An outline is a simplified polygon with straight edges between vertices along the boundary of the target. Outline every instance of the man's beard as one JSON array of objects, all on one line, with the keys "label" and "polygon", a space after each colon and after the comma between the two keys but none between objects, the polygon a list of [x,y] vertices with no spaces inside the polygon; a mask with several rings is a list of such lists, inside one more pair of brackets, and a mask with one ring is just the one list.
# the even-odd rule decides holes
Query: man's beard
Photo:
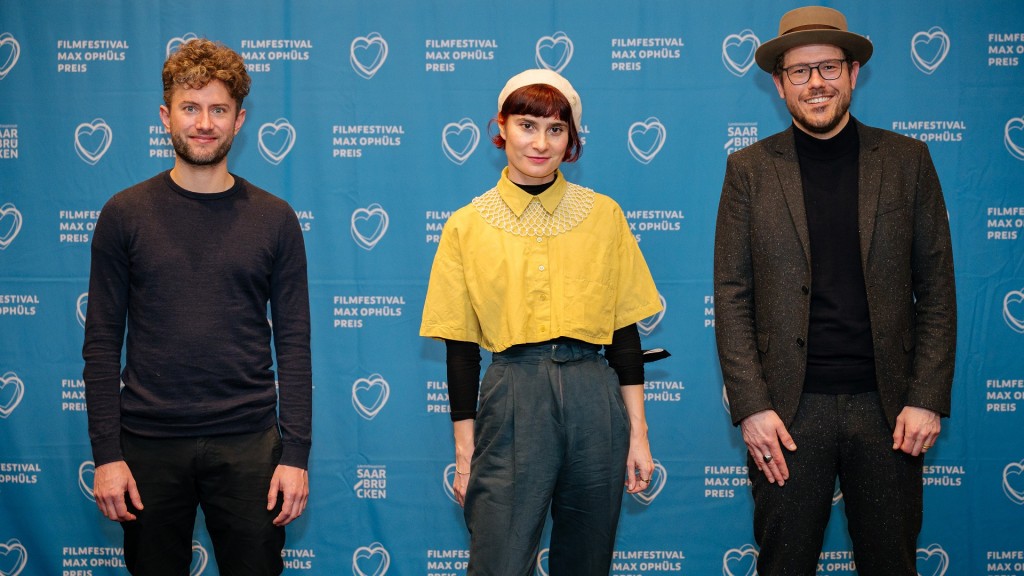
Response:
[{"label": "man's beard", "polygon": [[823,120],[819,119],[812,121],[812,117],[806,114],[799,107],[799,103],[795,106],[791,105],[787,99],[787,108],[797,123],[807,131],[816,134],[827,134],[836,128],[845,118],[850,106],[850,93],[839,92],[836,97],[838,102],[833,115]]},{"label": "man's beard", "polygon": [[171,136],[173,147],[177,156],[187,163],[196,166],[209,166],[218,164],[225,159],[232,145],[233,137],[223,141],[220,146],[204,156],[195,155],[190,148],[187,138],[177,133],[172,133]]}]

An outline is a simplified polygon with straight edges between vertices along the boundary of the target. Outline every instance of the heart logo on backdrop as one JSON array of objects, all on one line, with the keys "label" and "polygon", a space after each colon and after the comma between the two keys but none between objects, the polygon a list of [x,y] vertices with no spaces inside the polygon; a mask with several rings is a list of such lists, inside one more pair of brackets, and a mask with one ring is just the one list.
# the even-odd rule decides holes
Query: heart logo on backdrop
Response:
[{"label": "heart logo on backdrop", "polygon": [[91,165],[96,165],[110,147],[112,140],[112,131],[109,125],[102,118],[98,118],[89,123],[82,123],[77,126],[75,132],[75,151],[83,161]]},{"label": "heart logo on backdrop", "polygon": [[371,79],[383,65],[387,58],[388,52],[388,44],[379,33],[373,32],[365,36],[355,37],[350,46],[350,63],[353,69],[357,74],[365,79]]},{"label": "heart logo on backdrop", "polygon": [[262,124],[258,132],[258,149],[261,156],[271,164],[278,165],[288,155],[295,143],[296,137],[296,131],[287,119],[281,117],[275,121]]},{"label": "heart logo on backdrop", "polygon": [[93,461],[84,461],[80,466],[78,470],[78,484],[80,489],[88,500],[95,502],[94,491],[93,492],[95,473],[95,466]]},{"label": "heart logo on backdrop", "polygon": [[366,208],[360,208],[354,211],[351,217],[351,234],[357,245],[367,251],[372,250],[386,233],[389,225],[389,218],[387,212],[378,204],[374,203]]},{"label": "heart logo on backdrop", "polygon": [[27,551],[18,539],[11,539],[4,543],[0,543],[0,576],[19,576],[27,563],[28,556]]},{"label": "heart logo on backdrop", "polygon": [[353,576],[383,576],[386,574],[390,564],[390,556],[387,550],[378,542],[374,542],[368,546],[364,546],[356,549],[353,555]]},{"label": "heart logo on backdrop", "polygon": [[950,38],[940,27],[934,27],[926,32],[918,32],[912,37],[911,46],[911,57],[914,64],[921,72],[931,75],[940,66],[948,54],[950,47]]},{"label": "heart logo on backdrop", "polygon": [[0,250],[4,250],[10,245],[20,232],[22,225],[22,216],[19,210],[11,203],[5,203],[0,208]]},{"label": "heart logo on backdrop", "polygon": [[843,494],[841,490],[840,486],[837,485],[834,491],[832,501],[832,505],[835,506],[843,499]]},{"label": "heart logo on backdrop", "polygon": [[458,165],[462,165],[474,152],[480,140],[480,130],[470,118],[464,118],[459,121],[446,124],[442,132],[442,149],[449,160]]},{"label": "heart logo on backdrop", "polygon": [[165,49],[165,59],[180,48],[181,45],[197,38],[196,34],[190,32],[178,37],[171,38],[167,43]]},{"label": "heart logo on backdrop", "polygon": [[642,336],[649,336],[663,319],[667,308],[666,299],[659,293],[659,298],[662,309],[657,313],[647,318],[637,322],[637,327]]},{"label": "heart logo on backdrop", "polygon": [[651,481],[645,490],[632,494],[635,500],[646,506],[651,504],[657,497],[663,489],[667,480],[667,472],[663,465],[656,459],[654,461],[654,470],[651,477]]},{"label": "heart logo on backdrop", "polygon": [[372,420],[380,411],[388,401],[390,390],[389,385],[380,374],[373,374],[367,378],[361,378],[356,380],[352,388],[352,403],[359,415],[368,420]]},{"label": "heart logo on backdrop", "polygon": [[[24,384],[15,372],[8,372],[0,376],[0,418],[6,419],[17,407],[20,403],[24,394]],[[6,401],[2,400],[6,396]]]},{"label": "heart logo on backdrop", "polygon": [[933,544],[926,548],[921,548],[917,549],[917,561],[918,569],[917,571],[919,576],[945,576],[949,562],[948,554],[937,544]]},{"label": "heart logo on backdrop", "polygon": [[78,298],[76,304],[76,317],[80,325],[84,328],[85,326],[88,298],[88,292],[84,292]]},{"label": "heart logo on backdrop", "polygon": [[[1024,306],[1021,305],[1024,303],[1024,289],[1008,292],[1004,298],[1003,303],[1003,317],[1009,327],[1019,333],[1024,333]],[[1013,312],[1014,309],[1019,309],[1020,316]]]},{"label": "heart logo on backdrop", "polygon": [[1002,474],[1003,480],[1003,490],[1007,497],[1014,503],[1018,505],[1024,505],[1024,459],[1019,462],[1012,462],[1005,467]]},{"label": "heart logo on backdrop", "polygon": [[456,472],[456,465],[453,463],[446,466],[443,475],[443,482],[444,490],[449,499],[457,504],[458,502],[455,495],[453,485]]},{"label": "heart logo on backdrop", "polygon": [[548,568],[549,548],[543,548],[538,552],[536,562],[535,576],[548,576]]},{"label": "heart logo on backdrop", "polygon": [[629,127],[627,142],[630,153],[636,160],[643,164],[649,164],[663,147],[667,134],[665,126],[655,117],[651,117],[642,122],[635,122]]},{"label": "heart logo on backdrop", "polygon": [[537,41],[535,49],[535,62],[538,67],[561,73],[572,59],[574,47],[570,38],[561,30],[550,36],[543,36]]},{"label": "heart logo on backdrop", "polygon": [[[9,33],[0,34],[0,65],[0,80],[3,80],[16,64],[20,55],[20,45],[16,39]],[[6,52],[6,56],[2,55]]]},{"label": "heart logo on backdrop", "polygon": [[1016,117],[1010,119],[1005,126],[1004,131],[1004,144],[1011,155],[1017,159],[1024,161],[1024,131],[1024,117]]},{"label": "heart logo on backdrop", "polygon": [[193,539],[192,544],[192,560],[190,566],[189,576],[200,576],[206,569],[209,558],[209,554],[199,541]]},{"label": "heart logo on backdrop", "polygon": [[723,557],[723,576],[757,576],[756,565],[759,552],[752,544],[747,544],[737,549],[731,549],[727,550]]},{"label": "heart logo on backdrop", "polygon": [[737,76],[744,76],[751,68],[755,62],[755,53],[760,45],[760,40],[750,29],[746,29],[737,34],[731,34],[725,37],[722,46],[722,57],[723,63],[728,71]]}]

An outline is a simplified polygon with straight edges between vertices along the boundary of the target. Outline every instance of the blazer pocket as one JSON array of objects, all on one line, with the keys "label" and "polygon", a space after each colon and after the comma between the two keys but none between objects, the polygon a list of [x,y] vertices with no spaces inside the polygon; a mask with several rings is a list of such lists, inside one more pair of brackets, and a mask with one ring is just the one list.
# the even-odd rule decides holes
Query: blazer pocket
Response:
[{"label": "blazer pocket", "polygon": [[896,197],[883,198],[878,206],[877,217],[879,217],[901,210],[910,208],[911,204],[908,198],[898,196]]}]

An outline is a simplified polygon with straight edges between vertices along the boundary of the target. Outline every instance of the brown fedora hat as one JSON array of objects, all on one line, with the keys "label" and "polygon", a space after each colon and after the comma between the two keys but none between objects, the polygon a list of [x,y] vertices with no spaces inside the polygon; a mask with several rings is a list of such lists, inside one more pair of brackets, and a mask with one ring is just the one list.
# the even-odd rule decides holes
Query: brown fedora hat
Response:
[{"label": "brown fedora hat", "polygon": [[761,45],[755,52],[755,59],[759,67],[766,72],[772,73],[778,56],[795,47],[812,44],[828,44],[837,46],[851,53],[854,60],[864,65],[873,53],[873,44],[865,37],[848,31],[846,19],[842,13],[834,9],[820,6],[807,6],[791,10],[782,16],[777,37]]}]

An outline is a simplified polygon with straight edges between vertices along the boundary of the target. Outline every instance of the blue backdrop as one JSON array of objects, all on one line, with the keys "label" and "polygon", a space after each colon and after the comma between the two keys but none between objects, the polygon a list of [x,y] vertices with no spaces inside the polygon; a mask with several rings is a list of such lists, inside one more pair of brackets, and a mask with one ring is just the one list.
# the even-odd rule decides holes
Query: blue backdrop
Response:
[{"label": "blue backdrop", "polygon": [[[779,17],[797,1],[448,0],[444,2],[323,0],[275,2],[6,0],[0,11],[0,576],[123,574],[120,527],[101,518],[90,493],[94,470],[87,436],[80,350],[88,295],[89,243],[98,212],[112,194],[173,165],[173,152],[159,119],[161,62],[178,43],[196,36],[220,40],[245,55],[254,80],[245,125],[230,156],[231,170],[288,200],[298,213],[307,242],[313,320],[314,430],[310,509],[288,529],[286,574],[464,574],[468,538],[451,490],[453,456],[442,345],[416,336],[425,288],[441,227],[450,213],[493,185],[506,159],[487,142],[498,91],[509,76],[531,66],[562,70],[583,96],[585,151],[579,163],[565,166],[567,178],[612,196],[623,206],[655,277],[667,310],[641,324],[646,345],[670,348],[674,356],[649,368],[645,394],[657,471],[649,490],[625,499],[613,574],[751,576],[755,557],[743,443],[730,422],[715,351],[711,274],[713,229],[727,154],[788,126],[788,115],[768,75],[753,66],[753,49],[776,34]],[[928,141],[949,204],[960,298],[960,338],[952,417],[925,463],[925,518],[917,560],[921,576],[1024,574],[1024,223],[1024,5],[1016,0],[828,1],[847,14],[852,29],[873,39],[876,54],[860,75],[852,109],[859,120]],[[818,574],[852,575],[853,561],[838,491]],[[193,575],[217,575],[207,533],[195,532]],[[546,574],[546,551],[540,551],[537,574]]]}]

